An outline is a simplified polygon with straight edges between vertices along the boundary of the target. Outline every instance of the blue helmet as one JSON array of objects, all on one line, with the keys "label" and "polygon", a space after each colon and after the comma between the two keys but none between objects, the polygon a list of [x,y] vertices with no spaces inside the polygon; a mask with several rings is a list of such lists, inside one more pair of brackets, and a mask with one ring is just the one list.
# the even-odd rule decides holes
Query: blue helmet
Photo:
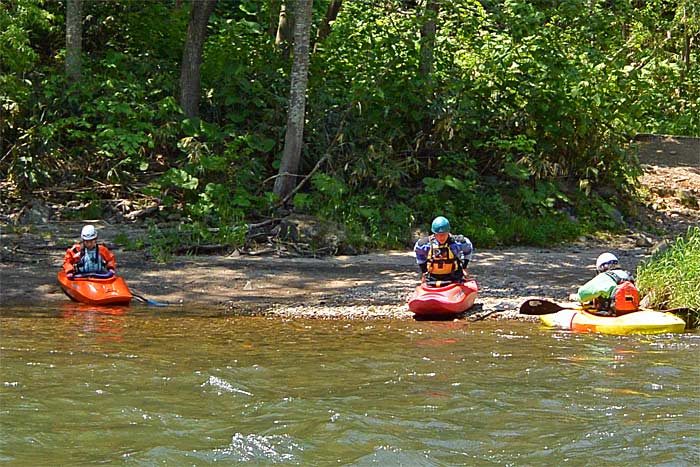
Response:
[{"label": "blue helmet", "polygon": [[432,221],[431,229],[433,233],[450,233],[450,223],[445,217],[439,216]]}]

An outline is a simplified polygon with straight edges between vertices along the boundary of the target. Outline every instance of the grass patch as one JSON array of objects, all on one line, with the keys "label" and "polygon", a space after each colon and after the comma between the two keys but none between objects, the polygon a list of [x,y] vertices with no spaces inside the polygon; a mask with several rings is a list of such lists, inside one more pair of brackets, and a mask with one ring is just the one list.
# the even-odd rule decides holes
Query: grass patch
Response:
[{"label": "grass patch", "polygon": [[680,237],[668,248],[656,254],[649,260],[639,265],[636,275],[636,282],[643,295],[650,294],[650,307],[656,309],[681,308],[687,308],[691,310],[685,318],[689,328],[696,328],[700,322],[700,228],[694,227],[689,229],[685,237]]}]

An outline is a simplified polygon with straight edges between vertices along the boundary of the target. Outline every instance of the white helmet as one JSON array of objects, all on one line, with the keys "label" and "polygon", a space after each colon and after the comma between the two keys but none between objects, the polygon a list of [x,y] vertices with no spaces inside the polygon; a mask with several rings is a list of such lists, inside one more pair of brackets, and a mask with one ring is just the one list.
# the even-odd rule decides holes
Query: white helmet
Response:
[{"label": "white helmet", "polygon": [[617,265],[619,262],[618,258],[614,254],[607,252],[600,254],[596,261],[596,270],[599,272],[603,272],[608,270]]},{"label": "white helmet", "polygon": [[85,241],[93,240],[97,238],[97,233],[94,226],[92,225],[86,225],[82,228],[81,235],[81,239]]}]

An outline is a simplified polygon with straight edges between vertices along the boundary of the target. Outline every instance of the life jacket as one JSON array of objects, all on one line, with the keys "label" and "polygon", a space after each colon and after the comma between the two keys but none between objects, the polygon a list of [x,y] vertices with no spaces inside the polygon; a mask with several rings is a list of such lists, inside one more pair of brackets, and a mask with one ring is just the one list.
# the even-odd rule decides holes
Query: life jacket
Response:
[{"label": "life jacket", "polygon": [[605,273],[612,278],[617,284],[611,293],[609,298],[605,299],[598,299],[594,300],[594,304],[597,310],[611,311],[616,315],[621,315],[639,310],[640,297],[639,291],[634,282],[631,278],[624,278],[616,274],[612,270]]},{"label": "life jacket", "polygon": [[[75,266],[77,271],[81,273],[95,273],[106,272],[107,268],[107,261],[102,257],[99,246],[96,244],[95,248],[91,250],[86,249],[81,246],[78,248],[79,252],[79,259]],[[94,261],[92,261],[91,257],[94,253]]]},{"label": "life jacket", "polygon": [[452,242],[452,238],[448,236],[448,240],[443,244],[439,244],[439,243],[432,234],[429,238],[430,246],[427,257],[427,263],[428,273],[432,275],[445,275],[450,274],[458,270],[460,266],[458,261],[450,247]]},{"label": "life jacket", "polygon": [[616,286],[611,295],[611,308],[619,314],[623,314],[639,310],[640,297],[638,288],[632,281],[624,280]]}]

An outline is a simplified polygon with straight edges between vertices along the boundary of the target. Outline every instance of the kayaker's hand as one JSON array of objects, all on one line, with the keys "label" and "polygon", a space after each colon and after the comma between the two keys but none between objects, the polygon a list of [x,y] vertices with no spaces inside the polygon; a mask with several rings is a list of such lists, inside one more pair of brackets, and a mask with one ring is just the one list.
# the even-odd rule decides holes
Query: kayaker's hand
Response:
[{"label": "kayaker's hand", "polygon": [[70,272],[66,274],[66,276],[69,280],[73,280],[74,276],[73,272]]},{"label": "kayaker's hand", "polygon": [[107,272],[107,278],[112,277],[116,274],[115,273],[114,269],[109,268]]}]

